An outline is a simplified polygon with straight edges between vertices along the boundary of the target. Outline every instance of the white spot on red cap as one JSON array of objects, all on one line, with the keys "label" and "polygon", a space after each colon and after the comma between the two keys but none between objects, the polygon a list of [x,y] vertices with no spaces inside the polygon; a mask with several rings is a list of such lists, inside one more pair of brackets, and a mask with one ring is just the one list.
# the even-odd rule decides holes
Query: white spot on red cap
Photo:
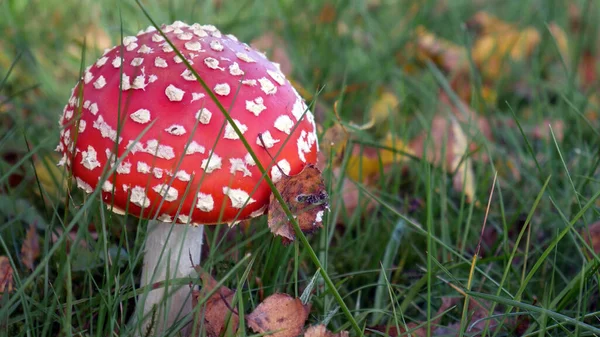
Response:
[{"label": "white spot on red cap", "polygon": [[229,67],[229,73],[233,76],[241,76],[245,74],[245,72],[244,71],[240,69],[239,64],[235,62],[233,62]]},{"label": "white spot on red cap", "polygon": [[97,153],[94,148],[90,145],[88,145],[87,150],[88,151],[85,150],[81,152],[82,157],[81,162],[82,165],[89,170],[93,170],[96,168],[101,166],[100,162],[97,159]]},{"label": "white spot on red cap", "polygon": [[244,177],[248,176],[252,176],[251,172],[249,170],[246,166],[246,164],[242,158],[230,158],[230,166],[231,164],[230,170],[230,174],[234,174],[238,171],[242,172]]},{"label": "white spot on red cap", "polygon": [[180,170],[176,172],[175,177],[181,181],[182,181],[186,182],[191,180],[191,174],[188,173],[184,170]]},{"label": "white spot on red cap", "polygon": [[284,85],[285,83],[285,77],[281,73],[270,70],[267,70],[267,72],[273,80],[274,80],[280,85]]},{"label": "white spot on red cap", "polygon": [[157,56],[155,59],[154,63],[156,67],[163,68],[167,68],[168,66],[168,65],[165,59],[162,58]]},{"label": "white spot on red cap", "polygon": [[97,60],[98,61],[94,64],[98,67],[101,67],[106,64],[106,63],[108,59],[108,57],[104,56]]},{"label": "white spot on red cap", "polygon": [[248,111],[253,113],[255,116],[259,116],[261,112],[265,110],[266,106],[264,105],[264,101],[262,97],[258,97],[253,100],[247,100],[245,106]]},{"label": "white spot on red cap", "polygon": [[190,217],[188,215],[180,214],[179,216],[178,214],[178,219],[181,223],[185,224],[189,224],[190,222]]},{"label": "white spot on red cap", "polygon": [[225,35],[230,38],[232,40],[237,42],[238,41],[237,37],[231,34],[230,34]]},{"label": "white spot on red cap", "polygon": [[315,223],[322,222],[323,218],[324,212],[322,209],[321,211],[317,212],[315,219]]},{"label": "white spot on red cap", "polygon": [[168,52],[172,52],[174,51],[172,47],[166,42],[165,42],[161,45],[162,47],[163,52],[167,53]]},{"label": "white spot on red cap", "polygon": [[153,33],[152,40],[152,41],[157,43],[165,41],[164,37],[158,33],[154,34]]},{"label": "white spot on red cap", "polygon": [[178,33],[177,38],[180,40],[184,41],[188,41],[192,39],[193,37],[193,35],[191,33],[187,32],[183,32],[179,34]]},{"label": "white spot on red cap", "polygon": [[185,80],[190,81],[196,81],[196,78],[192,71],[186,68],[182,73],[181,75]]},{"label": "white spot on red cap", "polygon": [[247,85],[252,87],[257,85],[257,81],[254,79],[244,79],[246,80],[242,80],[241,82],[243,85]]},{"label": "white spot on red cap", "polygon": [[121,89],[124,91],[131,89],[130,77],[127,74],[123,73],[121,79]]},{"label": "white spot on red cap", "polygon": [[255,211],[253,211],[250,215],[250,217],[255,217],[262,216],[266,210],[267,209],[267,205],[265,205]]},{"label": "white spot on red cap", "polygon": [[204,59],[204,63],[208,68],[213,69],[225,70],[223,69],[225,68],[219,67],[219,61],[216,59],[212,57],[207,57]]},{"label": "white spot on red cap", "polygon": [[225,96],[229,95],[230,91],[231,91],[230,86],[226,83],[215,84],[214,91],[215,93],[221,96]]},{"label": "white spot on red cap", "polygon": [[164,90],[166,95],[170,101],[180,101],[182,100],[185,93],[186,92],[178,88],[171,84]]},{"label": "white spot on red cap", "polygon": [[155,178],[160,179],[163,177],[164,171],[163,169],[159,168],[154,168],[153,167],[152,172]]},{"label": "white spot on red cap", "polygon": [[130,114],[130,118],[134,121],[141,124],[145,124],[149,122],[151,119],[151,114],[149,110],[145,109],[140,109]]},{"label": "white spot on red cap", "polygon": [[76,177],[77,186],[84,191],[89,194],[93,192],[93,189],[90,184],[87,183],[80,178],[78,177]]},{"label": "white spot on red cap", "polygon": [[171,202],[177,200],[178,196],[178,190],[175,188],[166,184],[159,184],[153,187],[154,191],[163,197],[165,201]]},{"label": "white spot on red cap", "polygon": [[201,99],[205,97],[205,94],[196,92],[193,92],[192,94],[192,98],[191,102],[193,102]]},{"label": "white spot on red cap", "polygon": [[[184,44],[184,45],[187,50],[194,51],[200,51],[202,50],[202,46],[200,42],[196,41],[189,41]],[[193,35],[189,34],[190,38]]]},{"label": "white spot on red cap", "polygon": [[109,180],[105,180],[102,185],[102,189],[104,192],[111,193],[113,191],[114,187],[114,186]]},{"label": "white spot on red cap", "polygon": [[131,190],[130,198],[130,202],[140,207],[146,208],[150,206],[150,199],[146,196],[145,189],[142,187],[138,186],[134,186]]},{"label": "white spot on red cap", "polygon": [[139,75],[135,77],[133,82],[132,84],[132,88],[135,89],[144,89],[146,86],[145,79],[145,75]]},{"label": "white spot on red cap", "polygon": [[87,84],[93,80],[93,74],[89,71],[85,73],[84,78],[84,83]]},{"label": "white spot on red cap", "polygon": [[211,173],[215,170],[220,169],[222,165],[222,161],[221,157],[213,153],[209,158],[203,160],[201,164],[201,168],[207,173]]},{"label": "white spot on red cap", "polygon": [[303,116],[306,109],[307,108],[302,99],[298,97],[294,103],[292,109],[292,113],[296,119],[296,120],[300,121],[300,120]]},{"label": "white spot on red cap", "polygon": [[[99,115],[96,121],[93,122],[93,127],[98,130],[100,131],[102,137],[111,139],[112,141],[116,141],[117,131],[113,129],[112,128],[112,127],[105,122],[102,116],[103,115]],[[120,136],[119,141],[120,142],[121,141],[121,137]]]},{"label": "white spot on red cap", "polygon": [[178,64],[182,63],[183,61],[183,60],[179,55],[175,55],[173,58],[174,62]]},{"label": "white spot on red cap", "polygon": [[173,219],[171,215],[164,213],[166,214],[162,214],[156,219],[162,222],[169,223],[173,222]]},{"label": "white spot on red cap", "polygon": [[210,121],[212,116],[212,112],[205,108],[202,108],[197,112],[195,116],[199,121],[200,123],[205,124],[209,124]]},{"label": "white spot on red cap", "polygon": [[169,133],[170,134],[179,136],[185,134],[186,132],[184,126],[175,124],[166,128],[165,131]]},{"label": "white spot on red cap", "polygon": [[197,199],[196,208],[200,209],[201,211],[208,212],[212,211],[214,208],[214,201],[211,195],[209,194],[202,193],[198,193],[197,195]]},{"label": "white spot on red cap", "polygon": [[287,160],[283,159],[277,163],[277,165],[272,167],[271,170],[271,178],[274,183],[278,182],[283,176],[283,174],[289,175],[291,168],[290,164]]},{"label": "white spot on red cap", "polygon": [[297,140],[298,156],[302,162],[306,162],[306,159],[304,153],[309,153],[311,147],[306,138],[308,134],[305,130],[302,130],[300,137],[299,136]]},{"label": "white spot on red cap", "polygon": [[252,63],[256,62],[254,59],[247,54],[242,52],[238,52],[237,54],[236,52],[236,56],[241,60],[248,63]]},{"label": "white spot on red cap", "polygon": [[[229,122],[225,127],[224,136],[225,139],[229,139],[233,140],[240,139],[238,135],[233,128]],[[248,127],[240,122],[239,120],[235,119],[233,119],[233,121],[236,125],[241,133],[242,134],[244,134],[248,129]]]},{"label": "white spot on red cap", "polygon": [[259,79],[258,80],[261,86],[261,90],[266,94],[268,95],[272,95],[276,93],[277,91],[277,87],[270,80],[265,77],[263,77]]},{"label": "white spot on red cap", "polygon": [[138,66],[142,64],[144,60],[143,58],[133,58],[131,62],[129,63],[133,66]]},{"label": "white spot on red cap", "polygon": [[80,134],[84,132],[86,128],[87,123],[86,122],[85,120],[79,120],[79,125],[78,130]]},{"label": "white spot on red cap", "polygon": [[205,153],[205,147],[200,145],[195,141],[193,141],[187,146],[186,151],[186,155],[189,155],[197,153],[201,153],[201,154]]},{"label": "white spot on red cap", "polygon": [[213,50],[218,51],[222,51],[224,48],[224,46],[217,40],[212,40],[210,43],[210,48]]},{"label": "white spot on red cap", "polygon": [[100,89],[104,87],[106,85],[106,81],[104,77],[101,75],[95,80],[97,81],[94,81],[93,85],[96,89]]},{"label": "white spot on red cap", "polygon": [[174,150],[171,146],[159,144],[157,140],[147,140],[147,146],[144,151],[145,152],[153,155],[157,157],[169,160],[174,158],[175,156]]},{"label": "white spot on red cap", "polygon": [[120,174],[128,174],[131,172],[131,168],[132,164],[129,162],[121,162],[118,167],[117,166],[116,172]]},{"label": "white spot on red cap", "polygon": [[144,44],[138,49],[138,53],[145,54],[149,54],[153,53],[153,49],[148,46]]},{"label": "white spot on red cap", "polygon": [[151,170],[150,166],[146,163],[142,161],[138,161],[136,167],[138,173],[148,174]]},{"label": "white spot on red cap", "polygon": [[223,187],[223,193],[228,196],[231,202],[233,208],[241,209],[247,205],[254,203],[256,200],[251,198],[247,192],[241,189],[234,189],[227,187]]},{"label": "white spot on red cap", "polygon": [[250,154],[251,153],[247,153],[244,158],[244,159],[246,163],[247,164],[251,166],[255,166],[256,164],[256,163]]},{"label": "white spot on red cap", "polygon": [[262,136],[257,137],[256,142],[258,145],[263,146],[267,148],[272,148],[276,143],[280,142],[280,139],[276,139],[272,137],[271,133],[267,130],[260,135]]},{"label": "white spot on red cap", "polygon": [[281,115],[275,120],[274,125],[275,128],[289,135],[294,125],[294,123],[291,118],[287,115]]},{"label": "white spot on red cap", "polygon": [[114,68],[120,68],[123,60],[123,58],[119,56],[117,56],[113,59],[112,64]]},{"label": "white spot on red cap", "polygon": [[90,105],[89,109],[92,114],[93,115],[97,115],[98,111],[99,111],[97,103],[94,103],[90,104]]},{"label": "white spot on red cap", "polygon": [[197,28],[193,30],[193,34],[199,37],[207,37],[208,35],[205,31],[199,28]]}]

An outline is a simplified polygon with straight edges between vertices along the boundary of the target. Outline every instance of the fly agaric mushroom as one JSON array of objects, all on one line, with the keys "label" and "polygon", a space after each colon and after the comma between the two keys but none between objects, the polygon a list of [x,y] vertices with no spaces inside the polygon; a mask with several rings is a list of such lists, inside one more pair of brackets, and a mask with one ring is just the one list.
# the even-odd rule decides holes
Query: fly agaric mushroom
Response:
[{"label": "fly agaric mushroom", "polygon": [[[109,50],[86,70],[74,89],[59,121],[62,128],[58,149],[63,155],[59,164],[65,164],[72,172],[78,187],[90,194],[99,187],[102,199],[114,213],[126,213],[148,219],[158,219],[149,223],[142,276],[142,285],[188,275],[199,261],[203,235],[203,225],[234,222],[265,214],[271,191],[251,155],[216,104],[163,36],[167,37],[209,87],[227,111],[274,182],[284,174],[296,175],[308,164],[316,162],[318,148],[316,130],[313,116],[300,96],[274,63],[231,35],[225,35],[212,25],[187,24],[177,21],[161,28],[162,34],[152,26],[134,36],[123,37],[122,44]],[[162,304],[155,317],[155,331],[162,331],[191,310],[190,289],[186,285],[168,297],[171,304],[163,309]],[[145,302],[144,315],[148,313],[165,298],[163,288],[151,291]],[[158,261],[164,248],[164,259]]]}]

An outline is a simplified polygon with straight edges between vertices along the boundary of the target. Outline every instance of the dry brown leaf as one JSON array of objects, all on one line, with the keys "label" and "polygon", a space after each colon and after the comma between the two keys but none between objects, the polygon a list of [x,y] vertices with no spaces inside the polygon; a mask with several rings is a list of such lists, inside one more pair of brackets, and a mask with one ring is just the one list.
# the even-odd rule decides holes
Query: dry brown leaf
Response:
[{"label": "dry brown leaf", "polygon": [[253,312],[246,317],[248,325],[254,332],[266,334],[272,337],[296,337],[300,334],[309,314],[310,306],[302,304],[301,300],[282,293],[275,293],[267,298],[255,308]]},{"label": "dry brown leaf", "polygon": [[[282,178],[274,184],[297,221],[303,233],[310,234],[322,227],[322,220],[324,213],[328,208],[328,196],[324,182],[320,170],[310,163],[298,174],[293,176],[289,176],[281,172]],[[289,244],[295,240],[295,232],[293,227],[279,203],[272,193],[268,211],[268,225],[272,233],[281,237],[284,244]]]},{"label": "dry brown leaf", "polygon": [[[414,56],[418,62],[423,63],[427,61],[433,62],[443,70],[447,72],[458,71],[463,69],[467,69],[468,61],[466,50],[462,47],[451,42],[438,37],[426,30],[423,26],[416,27],[416,42],[408,46],[409,53],[412,48],[415,54]],[[402,59],[397,57],[397,61],[402,62]]]},{"label": "dry brown leaf", "polygon": [[[202,332],[199,325],[203,325],[207,336],[212,337],[218,337],[227,332],[225,335],[235,335],[239,322],[239,316],[230,305],[236,292],[222,285],[214,294],[207,299],[202,308],[198,312],[197,326],[196,331],[200,337]],[[199,272],[202,283],[202,289],[198,291],[193,291],[192,302],[192,306],[195,307],[198,305],[199,301],[205,299],[210,292],[216,287],[218,282],[209,274],[197,266],[196,270]]]},{"label": "dry brown leaf", "polygon": [[13,275],[14,271],[7,256],[0,256],[0,294],[13,292],[14,288],[14,280]]},{"label": "dry brown leaf", "polygon": [[334,5],[330,3],[325,3],[323,7],[322,7],[317,20],[319,24],[329,24],[335,21],[337,17],[337,14],[336,9]]},{"label": "dry brown leaf", "polygon": [[286,45],[283,40],[272,31],[269,31],[251,41],[250,45],[258,50],[264,51],[268,55],[270,60],[280,65],[280,69],[286,76],[290,76],[293,70],[292,63],[286,49]]},{"label": "dry brown leaf", "polygon": [[[475,184],[471,158],[466,157],[465,154],[469,152],[469,145],[465,134],[456,118],[444,116],[439,114],[433,117],[431,125],[431,130],[426,130],[410,142],[410,148],[419,156],[425,155],[425,159],[436,165],[444,165],[449,172],[455,172],[453,180],[453,186],[455,190],[464,192],[468,202],[474,201]],[[445,150],[445,158],[442,157]]]},{"label": "dry brown leaf", "polygon": [[361,129],[368,129],[379,126],[385,123],[389,120],[390,113],[394,111],[399,105],[399,101],[397,97],[392,92],[384,91],[375,102],[369,110],[368,115],[370,120],[365,124],[358,127]]},{"label": "dry brown leaf", "polygon": [[21,260],[24,265],[31,270],[33,270],[35,261],[39,256],[40,252],[39,237],[36,228],[35,224],[31,224],[27,232],[26,237],[21,247]]},{"label": "dry brown leaf", "polygon": [[327,329],[325,325],[321,324],[318,325],[312,326],[310,326],[306,331],[305,330],[304,337],[348,337],[349,335],[348,331],[341,331],[337,333],[333,333],[328,330]]},{"label": "dry brown leaf", "polygon": [[592,247],[594,250],[595,254],[600,254],[600,221],[591,224],[586,228],[581,229],[581,234]]}]

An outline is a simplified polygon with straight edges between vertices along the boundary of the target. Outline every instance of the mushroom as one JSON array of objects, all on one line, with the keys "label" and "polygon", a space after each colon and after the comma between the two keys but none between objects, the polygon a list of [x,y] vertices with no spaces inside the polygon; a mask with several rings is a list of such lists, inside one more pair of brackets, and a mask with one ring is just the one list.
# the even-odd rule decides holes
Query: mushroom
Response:
[{"label": "mushroom", "polygon": [[[213,25],[187,24],[177,21],[161,27],[162,34],[153,27],[122,39],[122,44],[106,51],[96,62],[86,69],[73,91],[60,119],[61,135],[57,151],[62,153],[61,165],[66,165],[71,171],[78,187],[89,194],[97,188],[109,210],[119,214],[127,213],[149,221],[141,282],[141,286],[188,275],[199,261],[203,237],[203,225],[232,223],[265,214],[271,191],[254,159],[209,94],[166,40],[166,36],[205,82],[228,113],[273,181],[281,179],[283,173],[290,175],[298,174],[307,164],[316,162],[318,147],[314,118],[301,97],[275,64],[269,61],[265,55],[240,42],[232,35],[224,35]],[[190,288],[182,285],[176,292],[169,288],[167,297],[163,288],[152,290],[143,302],[146,323],[155,305],[159,305],[154,316],[154,332],[160,332],[191,311]],[[171,300],[164,306],[163,299]]]}]

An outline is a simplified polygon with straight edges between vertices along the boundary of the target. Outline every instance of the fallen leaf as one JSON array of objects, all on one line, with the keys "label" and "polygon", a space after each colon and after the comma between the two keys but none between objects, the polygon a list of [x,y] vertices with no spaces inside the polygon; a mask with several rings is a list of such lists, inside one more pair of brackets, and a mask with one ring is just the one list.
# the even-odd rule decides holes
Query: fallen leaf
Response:
[{"label": "fallen leaf", "polygon": [[467,52],[464,48],[449,41],[438,37],[426,30],[423,26],[416,27],[416,53],[415,57],[418,62],[423,63],[430,61],[434,63],[446,72],[458,71],[467,68],[468,62]]},{"label": "fallen leaf", "polygon": [[[297,221],[303,233],[310,234],[322,227],[322,220],[325,210],[328,209],[328,196],[324,182],[320,170],[310,163],[298,174],[293,176],[289,176],[281,172],[281,179],[274,184]],[[284,244],[289,244],[295,240],[295,234],[294,229],[283,209],[272,193],[268,210],[268,225],[272,233],[281,237]]]},{"label": "fallen leaf", "polygon": [[14,288],[14,280],[13,275],[14,271],[7,256],[0,256],[0,294],[13,292]]},{"label": "fallen leaf", "polygon": [[[424,156],[424,158],[435,165],[444,165],[449,172],[454,172],[453,182],[453,186],[455,190],[464,192],[468,202],[474,201],[475,184],[471,158],[465,156],[469,151],[469,144],[466,136],[462,128],[454,116],[446,116],[438,114],[433,118],[430,130],[426,130],[410,142],[410,148],[419,156]],[[444,153],[446,158],[441,158]]]},{"label": "fallen leaf", "polygon": [[408,158],[405,154],[414,155],[413,149],[396,136],[388,133],[380,146],[367,146],[359,144],[355,144],[348,162],[346,170],[346,175],[352,179],[361,182],[368,182],[373,180],[390,169],[393,164],[398,164],[404,162]]},{"label": "fallen leaf", "polygon": [[325,325],[321,324],[318,325],[312,326],[310,326],[306,331],[305,330],[304,337],[348,337],[349,335],[348,331],[341,331],[337,333],[333,333],[328,330],[327,329]]},{"label": "fallen leaf", "polygon": [[337,16],[336,9],[333,4],[329,3],[325,3],[323,7],[322,7],[317,20],[319,24],[329,24],[335,21]]},{"label": "fallen leaf", "polygon": [[22,244],[21,249],[21,260],[24,265],[31,270],[35,269],[34,268],[34,264],[35,260],[39,257],[40,253],[39,238],[36,228],[35,224],[31,224],[27,232],[26,237]]},{"label": "fallen leaf", "polygon": [[507,60],[517,61],[521,61],[530,56],[535,49],[541,43],[541,35],[537,30],[531,27],[520,29],[514,25],[505,22],[485,12],[479,12],[468,22],[468,26],[476,31],[479,35],[473,45],[471,54],[474,62],[483,74],[485,78],[496,79],[502,74],[507,72]]},{"label": "fallen leaf", "polygon": [[[60,159],[59,155],[54,153],[49,155],[41,157],[35,157],[34,162],[34,167],[37,178],[43,190],[51,197],[55,197],[61,202],[64,198],[64,193],[67,189],[67,175],[64,166],[59,168],[56,164]],[[40,190],[36,188],[35,192],[39,194]]]},{"label": "fallen leaf", "polygon": [[592,247],[596,254],[600,254],[600,221],[591,224],[581,230],[581,234]]},{"label": "fallen leaf", "polygon": [[390,113],[394,111],[399,105],[399,101],[397,97],[392,92],[384,91],[378,98],[372,106],[368,111],[369,121],[363,125],[357,126],[361,129],[364,130],[372,128],[377,128],[383,125],[386,125],[389,120]]},{"label": "fallen leaf", "polygon": [[[235,335],[239,322],[239,317],[237,311],[236,313],[230,304],[236,292],[224,286],[222,286],[204,302],[203,307],[198,312],[197,328],[195,329],[200,337],[202,330],[200,326],[204,327],[207,336],[212,337],[218,337],[225,333],[225,335]],[[209,274],[197,266],[196,270],[199,272],[202,282],[202,286],[201,290],[193,292],[192,299],[192,306],[196,307],[201,300],[205,299],[210,292],[216,287],[218,282]]]},{"label": "fallen leaf", "polygon": [[248,325],[254,332],[264,334],[273,337],[296,337],[300,334],[309,314],[310,306],[302,304],[301,300],[282,293],[275,293],[267,298],[255,308],[253,312],[246,317]]}]

